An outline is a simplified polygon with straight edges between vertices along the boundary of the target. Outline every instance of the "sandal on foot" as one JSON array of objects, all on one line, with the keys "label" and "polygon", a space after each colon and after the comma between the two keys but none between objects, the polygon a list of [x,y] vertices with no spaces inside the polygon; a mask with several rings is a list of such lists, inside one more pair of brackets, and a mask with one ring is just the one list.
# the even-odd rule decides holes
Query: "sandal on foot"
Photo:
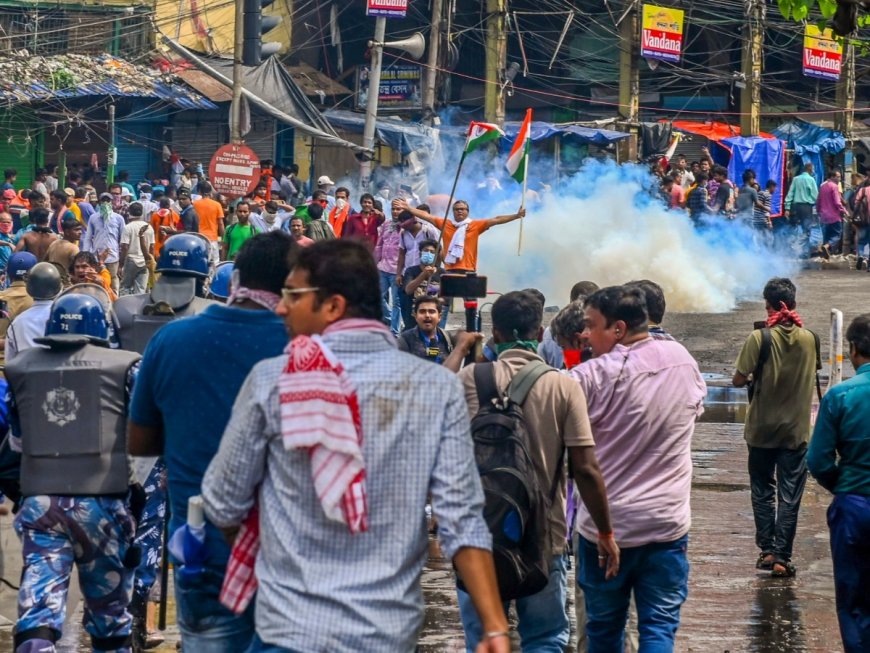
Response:
[{"label": "sandal on foot", "polygon": [[755,565],[756,569],[768,571],[772,570],[775,561],[775,557],[773,553],[769,552],[763,552],[759,554],[759,555]]},{"label": "sandal on foot", "polygon": [[771,576],[776,577],[794,577],[796,574],[796,567],[789,561],[776,560],[773,564],[771,571]]}]

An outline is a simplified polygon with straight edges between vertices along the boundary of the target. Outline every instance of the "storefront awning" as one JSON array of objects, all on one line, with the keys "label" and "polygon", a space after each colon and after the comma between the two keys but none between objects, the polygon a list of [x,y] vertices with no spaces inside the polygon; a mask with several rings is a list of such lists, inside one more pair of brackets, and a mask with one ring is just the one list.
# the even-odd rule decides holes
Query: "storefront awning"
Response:
[{"label": "storefront awning", "polygon": [[[535,142],[548,139],[559,135],[570,138],[582,144],[592,144],[603,147],[629,137],[629,134],[605,129],[592,128],[573,123],[565,124],[560,124],[537,121],[532,121],[530,132],[531,141]],[[508,122],[503,126],[507,142],[512,143],[519,131],[522,123],[518,122]]]}]

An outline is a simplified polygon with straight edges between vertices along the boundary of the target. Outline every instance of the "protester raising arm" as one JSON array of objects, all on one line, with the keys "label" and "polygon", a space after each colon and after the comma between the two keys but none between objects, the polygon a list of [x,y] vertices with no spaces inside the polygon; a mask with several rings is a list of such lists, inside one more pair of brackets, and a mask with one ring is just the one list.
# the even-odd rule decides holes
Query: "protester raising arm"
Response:
[{"label": "protester raising arm", "polygon": [[487,228],[498,225],[505,224],[524,217],[526,214],[525,208],[521,208],[514,214],[498,216],[486,220]]}]

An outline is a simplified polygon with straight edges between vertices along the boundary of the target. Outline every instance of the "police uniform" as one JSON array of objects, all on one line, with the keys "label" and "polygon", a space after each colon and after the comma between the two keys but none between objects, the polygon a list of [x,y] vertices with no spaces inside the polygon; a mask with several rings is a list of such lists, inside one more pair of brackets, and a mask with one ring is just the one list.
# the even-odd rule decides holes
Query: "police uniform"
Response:
[{"label": "police uniform", "polygon": [[[27,292],[25,281],[14,281],[10,287],[0,292],[0,307],[5,304],[5,308],[0,316],[0,339],[5,339],[11,322],[18,315],[32,306],[33,300]],[[5,360],[5,346],[0,352],[0,365],[4,364]]]},{"label": "police uniform", "polygon": [[22,543],[24,562],[18,604],[19,617],[15,630],[15,653],[51,652],[62,633],[66,598],[73,562],[77,565],[85,609],[84,625],[96,650],[128,651],[132,620],[127,609],[132,594],[134,558],[131,551],[135,526],[127,500],[131,477],[127,454],[126,415],[133,366],[140,358],[138,354],[95,346],[87,338],[58,344],[47,337],[48,348],[32,348],[17,355],[8,365],[5,373],[10,384],[14,441],[20,446],[22,505],[14,524]]},{"label": "police uniform", "polygon": [[[167,302],[155,301],[150,293],[118,297],[112,308],[117,319],[118,335],[122,349],[143,353],[150,339],[161,327],[174,319],[198,314],[215,302],[195,296],[188,304],[180,306],[171,306]],[[155,283],[160,284],[161,278]]]}]

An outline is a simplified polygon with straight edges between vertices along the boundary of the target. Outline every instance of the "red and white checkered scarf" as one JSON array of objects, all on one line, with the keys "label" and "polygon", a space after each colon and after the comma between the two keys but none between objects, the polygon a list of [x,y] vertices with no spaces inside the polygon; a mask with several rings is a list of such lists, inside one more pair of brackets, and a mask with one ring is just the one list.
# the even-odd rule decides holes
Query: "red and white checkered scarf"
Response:
[{"label": "red and white checkered scarf", "polygon": [[[278,382],[283,443],[286,449],[306,449],[310,455],[313,482],[325,514],[329,519],[346,524],[352,534],[367,531],[368,521],[364,463],[361,450],[363,439],[360,411],[356,393],[341,364],[319,336],[295,336],[285,351],[288,355],[287,364]],[[259,518],[256,505],[244,520],[232,549],[220,596],[221,603],[237,615],[244,611],[256,592],[257,583],[254,568],[259,547]],[[388,328],[375,320],[347,319],[336,322],[324,331],[324,335],[343,331],[371,331],[389,333]]]},{"label": "red and white checkered scarf", "polygon": [[802,319],[796,310],[789,309],[784,302],[780,302],[780,310],[769,315],[767,322],[767,327],[772,327],[778,324],[787,325],[791,323],[799,327],[803,326]]}]

